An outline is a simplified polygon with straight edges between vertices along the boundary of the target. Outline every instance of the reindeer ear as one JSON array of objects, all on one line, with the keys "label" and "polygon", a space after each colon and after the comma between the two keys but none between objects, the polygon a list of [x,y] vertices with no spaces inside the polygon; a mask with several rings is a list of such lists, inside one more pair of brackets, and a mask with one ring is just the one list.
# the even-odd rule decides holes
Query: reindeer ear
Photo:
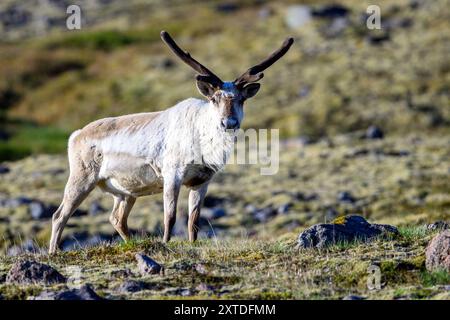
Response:
[{"label": "reindeer ear", "polygon": [[208,98],[212,97],[216,90],[216,88],[212,85],[210,83],[198,80],[197,80],[196,84],[198,89],[201,94]]},{"label": "reindeer ear", "polygon": [[252,97],[256,95],[260,88],[260,84],[258,83],[252,83],[247,85],[241,89],[241,92],[244,98],[247,99]]}]

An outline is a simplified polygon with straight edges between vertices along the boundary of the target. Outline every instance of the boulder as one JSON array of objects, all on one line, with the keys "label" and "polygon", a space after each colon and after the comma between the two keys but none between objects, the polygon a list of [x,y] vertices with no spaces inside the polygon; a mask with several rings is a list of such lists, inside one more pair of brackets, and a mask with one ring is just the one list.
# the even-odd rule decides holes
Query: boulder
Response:
[{"label": "boulder", "polygon": [[158,274],[161,272],[162,268],[158,263],[149,257],[144,254],[138,252],[135,256],[137,263],[138,269],[141,275],[145,276],[148,275]]},{"label": "boulder", "polygon": [[226,215],[226,211],[222,208],[218,207],[214,208],[204,208],[201,212],[201,216],[206,219],[211,220],[217,219],[222,217]]},{"label": "boulder", "polygon": [[125,280],[127,281],[122,282],[120,286],[118,287],[118,291],[122,293],[131,293],[141,291],[147,289],[147,285],[145,282],[141,281],[129,280]]},{"label": "boulder", "polygon": [[10,169],[5,165],[0,165],[0,174],[5,174],[10,172]]},{"label": "boulder", "polygon": [[389,225],[371,224],[362,217],[357,215],[350,215],[335,219],[332,223],[326,224],[317,224],[307,229],[300,234],[298,238],[298,246],[301,248],[324,248],[335,244],[341,242],[366,241],[379,236],[385,236],[389,234],[398,234],[397,228]]},{"label": "boulder", "polygon": [[450,229],[446,229],[441,232],[432,239],[428,245],[426,249],[426,266],[427,270],[431,271],[444,270],[450,272]]},{"label": "boulder", "polygon": [[6,280],[7,283],[20,284],[43,284],[62,283],[66,282],[66,278],[57,271],[57,270],[50,266],[45,264],[30,260],[19,260],[12,266],[7,275]]},{"label": "boulder", "polygon": [[427,225],[427,230],[431,231],[438,230],[443,230],[448,229],[450,228],[450,224],[444,221],[437,221],[433,223]]},{"label": "boulder", "polygon": [[86,284],[78,289],[73,289],[60,291],[56,292],[50,291],[44,291],[37,296],[31,299],[36,300],[103,300],[91,287],[91,286]]}]

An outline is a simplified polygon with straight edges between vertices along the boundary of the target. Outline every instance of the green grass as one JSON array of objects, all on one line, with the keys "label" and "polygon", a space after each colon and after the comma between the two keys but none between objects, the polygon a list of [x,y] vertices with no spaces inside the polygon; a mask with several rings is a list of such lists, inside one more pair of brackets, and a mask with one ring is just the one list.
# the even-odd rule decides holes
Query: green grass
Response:
[{"label": "green grass", "polygon": [[[194,299],[204,298],[211,299],[339,299],[351,292],[372,299],[389,299],[406,296],[412,299],[424,299],[444,294],[441,284],[448,284],[449,274],[445,272],[428,273],[423,268],[423,262],[420,251],[424,249],[420,241],[401,245],[413,254],[406,257],[393,259],[388,255],[395,253],[390,249],[400,244],[393,240],[380,240],[366,244],[360,243],[344,250],[336,248],[325,250],[297,250],[293,241],[237,239],[231,240],[201,240],[193,244],[185,240],[175,238],[167,244],[163,244],[160,238],[135,238],[128,243],[104,244],[95,247],[60,253],[50,257],[46,255],[28,255],[26,256],[54,266],[64,274],[65,267],[77,265],[83,269],[83,282],[92,284],[95,289],[107,298],[114,299],[126,298],[141,299],[177,299],[184,298],[178,293],[183,289],[190,289],[193,294],[187,298]],[[138,252],[145,253],[164,266],[164,274],[143,277],[137,274],[134,255]],[[132,294],[125,294],[115,291],[123,280],[118,276],[113,276],[114,271],[129,269],[133,274],[128,278],[146,282],[151,289]],[[40,288],[0,285],[0,293],[6,297],[23,299],[38,292]],[[380,291],[367,289],[368,267],[376,261],[380,265],[383,287]],[[4,257],[0,259],[0,270],[7,270],[16,258]],[[211,290],[199,292],[196,288],[201,284],[209,286]],[[204,272],[198,273],[197,264],[201,264]],[[57,291],[59,286],[49,288]]]},{"label": "green grass", "polygon": [[37,154],[41,153],[50,154],[55,154],[64,152],[67,147],[67,140],[69,136],[69,133],[60,129],[52,127],[43,127],[24,124],[26,125],[20,125],[20,129],[18,129],[16,134],[13,134],[11,139],[4,141],[0,141],[0,161],[7,161],[16,160],[32,154]]}]

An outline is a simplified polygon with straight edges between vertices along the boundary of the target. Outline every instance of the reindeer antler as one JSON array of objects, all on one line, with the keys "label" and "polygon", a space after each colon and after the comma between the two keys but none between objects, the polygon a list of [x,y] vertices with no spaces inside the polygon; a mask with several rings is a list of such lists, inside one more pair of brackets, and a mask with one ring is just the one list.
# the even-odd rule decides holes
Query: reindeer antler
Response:
[{"label": "reindeer antler", "polygon": [[169,34],[169,33],[165,31],[161,31],[161,38],[173,52],[176,55],[187,64],[200,74],[196,76],[196,80],[207,82],[211,84],[216,87],[220,88],[224,82],[211,71],[196,60],[186,51],[184,51],[180,48]]},{"label": "reindeer antler", "polygon": [[260,63],[250,68],[243,74],[234,81],[234,83],[237,87],[241,87],[248,83],[256,82],[260,80],[265,75],[261,72],[269,67],[283,56],[290,48],[294,41],[294,40],[291,36],[285,40],[280,48],[274,52],[267,58]]}]

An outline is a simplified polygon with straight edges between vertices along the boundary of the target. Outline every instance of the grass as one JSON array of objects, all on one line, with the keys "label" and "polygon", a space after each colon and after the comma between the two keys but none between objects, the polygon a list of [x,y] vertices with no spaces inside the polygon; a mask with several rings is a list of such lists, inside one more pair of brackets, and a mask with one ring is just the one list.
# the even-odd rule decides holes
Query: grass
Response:
[{"label": "grass", "polygon": [[[342,298],[350,292],[373,299],[390,299],[407,294],[411,298],[431,298],[444,292],[441,285],[448,284],[449,276],[448,272],[427,273],[423,268],[423,264],[415,261],[421,259],[423,244],[412,239],[402,246],[409,254],[393,258],[388,254],[395,254],[398,243],[380,239],[368,244],[361,243],[344,249],[335,247],[320,251],[296,249],[294,241],[235,239],[217,241],[213,240],[201,240],[193,244],[177,238],[167,244],[161,243],[160,238],[150,238],[136,238],[127,243],[109,244],[73,251],[59,253],[51,257],[44,255],[28,255],[28,257],[54,266],[64,274],[69,266],[81,266],[83,281],[90,284],[106,298],[114,299],[133,298],[138,299],[171,298],[180,299],[182,290],[190,289],[190,299],[204,298],[225,299],[231,298],[244,299],[334,299]],[[164,275],[142,277],[137,272],[134,257],[136,252],[144,252],[165,267]],[[128,279],[141,280],[148,284],[149,289],[131,294],[120,293],[116,289],[123,280],[115,275],[118,271],[130,269],[132,275]],[[3,284],[0,288],[0,293],[8,298],[25,298],[40,291],[35,287],[15,287]],[[383,286],[382,290],[369,290],[366,284],[369,275],[367,269],[373,263],[380,265]],[[7,270],[15,259],[3,257],[0,261],[0,270]],[[206,286],[206,291],[198,289],[200,284]],[[54,291],[60,287],[41,288]],[[199,272],[199,263],[203,271]]]},{"label": "grass", "polygon": [[67,140],[69,136],[69,133],[58,128],[52,127],[48,127],[36,126],[28,124],[24,124],[15,128],[16,134],[13,134],[11,139],[4,141],[0,141],[0,159],[9,161],[23,158],[32,154],[46,153],[47,154],[54,154],[63,153],[67,148]]}]

